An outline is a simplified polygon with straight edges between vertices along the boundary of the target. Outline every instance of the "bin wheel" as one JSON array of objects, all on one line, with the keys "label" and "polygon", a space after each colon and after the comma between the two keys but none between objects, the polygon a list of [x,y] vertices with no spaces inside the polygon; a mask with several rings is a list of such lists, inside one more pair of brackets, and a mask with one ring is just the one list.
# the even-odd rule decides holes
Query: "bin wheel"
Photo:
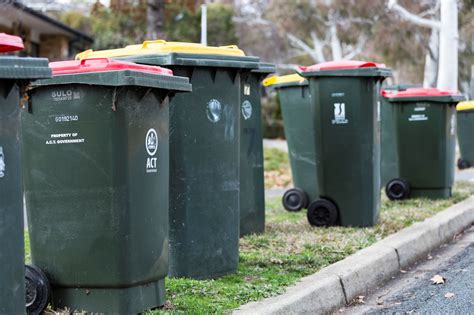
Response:
[{"label": "bin wheel", "polygon": [[471,167],[471,165],[469,161],[461,159],[460,157],[457,162],[457,165],[458,169],[463,170],[461,169],[466,169]]},{"label": "bin wheel", "polygon": [[387,184],[385,188],[385,190],[387,197],[391,200],[402,200],[408,197],[410,192],[410,188],[408,183],[404,180],[397,178],[390,180]]},{"label": "bin wheel", "polygon": [[307,198],[306,194],[302,189],[298,188],[293,188],[288,190],[284,193],[284,194],[282,198],[282,203],[284,207],[287,211],[294,212],[295,212],[299,211],[307,206]]},{"label": "bin wheel", "polygon": [[332,226],[336,224],[338,217],[338,210],[336,205],[332,202],[326,199],[320,199],[311,203],[308,208],[307,213],[307,219],[311,225],[319,227],[323,227]]},{"label": "bin wheel", "polygon": [[49,282],[46,276],[42,270],[35,266],[31,265],[25,265],[25,289],[26,297],[25,297],[27,313],[31,315],[40,315],[47,306],[49,302],[51,291]]}]

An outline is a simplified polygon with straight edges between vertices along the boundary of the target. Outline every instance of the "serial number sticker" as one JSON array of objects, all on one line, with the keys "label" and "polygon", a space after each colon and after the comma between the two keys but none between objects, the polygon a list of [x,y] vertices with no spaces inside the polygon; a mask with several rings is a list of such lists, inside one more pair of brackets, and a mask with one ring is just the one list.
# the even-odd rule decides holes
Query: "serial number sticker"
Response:
[{"label": "serial number sticker", "polygon": [[77,115],[60,115],[62,116],[57,116],[54,118],[56,123],[71,122],[75,121],[79,121],[79,116]]}]

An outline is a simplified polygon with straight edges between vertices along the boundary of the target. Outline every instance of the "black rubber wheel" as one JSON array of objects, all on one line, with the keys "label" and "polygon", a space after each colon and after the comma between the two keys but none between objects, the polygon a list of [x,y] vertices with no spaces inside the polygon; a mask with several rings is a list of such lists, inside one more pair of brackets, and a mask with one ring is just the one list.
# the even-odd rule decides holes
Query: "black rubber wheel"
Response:
[{"label": "black rubber wheel", "polygon": [[471,167],[471,165],[469,161],[461,159],[460,157],[457,162],[457,165],[458,169],[463,170],[461,169],[466,169]]},{"label": "black rubber wheel", "polygon": [[27,313],[31,315],[40,315],[47,306],[49,302],[51,291],[49,282],[46,276],[42,270],[35,266],[31,265],[25,265],[25,289],[26,297],[25,297]]},{"label": "black rubber wheel", "polygon": [[332,202],[326,199],[320,199],[311,203],[308,208],[307,213],[307,218],[309,222],[312,226],[323,227],[332,226],[336,224],[338,217],[338,210],[336,205]]},{"label": "black rubber wheel", "polygon": [[301,209],[306,208],[307,204],[307,198],[306,194],[302,189],[298,188],[294,188],[287,190],[284,194],[282,198],[282,203],[284,207],[287,211],[294,212],[300,211]]},{"label": "black rubber wheel", "polygon": [[397,178],[390,180],[386,185],[385,190],[387,197],[391,200],[402,200],[408,197],[410,193],[410,189],[409,185],[405,180]]}]

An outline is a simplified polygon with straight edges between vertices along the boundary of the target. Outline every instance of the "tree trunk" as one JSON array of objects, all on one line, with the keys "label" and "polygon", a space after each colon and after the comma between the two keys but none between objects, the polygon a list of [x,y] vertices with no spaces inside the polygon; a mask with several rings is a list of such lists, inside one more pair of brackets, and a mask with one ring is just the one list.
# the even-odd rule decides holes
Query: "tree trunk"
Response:
[{"label": "tree trunk", "polygon": [[341,43],[338,36],[336,23],[331,17],[330,24],[330,42],[332,55],[332,59],[335,60],[341,60],[343,59]]},{"label": "tree trunk", "polygon": [[146,34],[147,40],[165,39],[164,32],[164,0],[147,0],[147,32]]},{"label": "tree trunk", "polygon": [[472,65],[471,68],[471,72],[470,89],[470,99],[473,100],[474,100],[474,65]]},{"label": "tree trunk", "polygon": [[441,0],[440,13],[441,20],[440,39],[439,62],[437,88],[445,90],[458,90],[458,9],[456,0]]},{"label": "tree trunk", "polygon": [[424,78],[423,87],[436,87],[437,83],[438,66],[439,54],[439,30],[434,28],[431,30],[431,34],[429,43],[428,52],[426,53],[424,71]]}]

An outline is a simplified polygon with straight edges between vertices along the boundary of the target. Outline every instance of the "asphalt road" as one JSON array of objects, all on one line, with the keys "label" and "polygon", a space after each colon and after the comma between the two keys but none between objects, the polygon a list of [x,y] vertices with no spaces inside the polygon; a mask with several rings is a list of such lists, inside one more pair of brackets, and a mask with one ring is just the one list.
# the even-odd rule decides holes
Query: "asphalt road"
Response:
[{"label": "asphalt road", "polygon": [[[339,310],[337,314],[377,314],[408,313],[425,314],[474,314],[474,228],[471,228],[458,239],[436,252],[429,255],[427,260],[416,265],[411,269],[400,273],[397,277],[380,288],[375,290],[370,296],[360,299],[351,306]],[[446,279],[444,284],[433,285],[430,279],[436,275],[440,275]]]}]

